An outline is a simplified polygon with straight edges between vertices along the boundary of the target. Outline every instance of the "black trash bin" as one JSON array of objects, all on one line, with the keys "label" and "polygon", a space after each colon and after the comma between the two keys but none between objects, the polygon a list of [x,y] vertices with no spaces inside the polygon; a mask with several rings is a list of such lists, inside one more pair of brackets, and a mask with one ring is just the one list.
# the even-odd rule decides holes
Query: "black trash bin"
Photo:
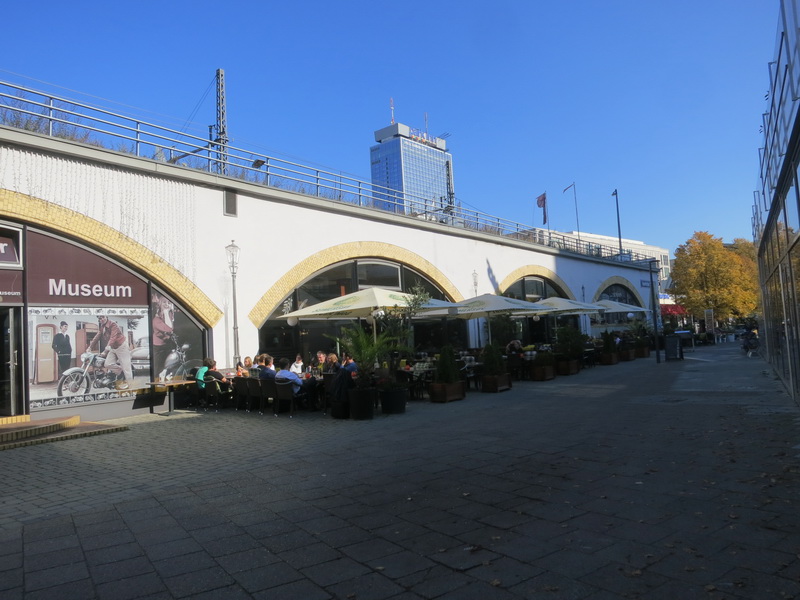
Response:
[{"label": "black trash bin", "polygon": [[683,352],[681,336],[673,334],[665,335],[665,360],[683,360]]}]

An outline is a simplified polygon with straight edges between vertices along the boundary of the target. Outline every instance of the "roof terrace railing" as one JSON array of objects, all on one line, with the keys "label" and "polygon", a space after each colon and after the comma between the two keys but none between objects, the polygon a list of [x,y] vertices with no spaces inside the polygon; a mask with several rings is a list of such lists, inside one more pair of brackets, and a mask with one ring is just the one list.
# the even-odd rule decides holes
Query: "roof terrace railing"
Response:
[{"label": "roof terrace railing", "polygon": [[96,146],[146,159],[217,174],[250,183],[312,196],[334,202],[355,205],[368,210],[387,211],[406,218],[436,222],[442,226],[471,231],[539,246],[545,246],[596,258],[634,263],[653,261],[653,257],[629,251],[619,252],[618,248],[584,241],[557,232],[533,227],[449,203],[446,198],[425,198],[350,177],[225,144],[214,138],[214,127],[210,127],[207,139],[24,87],[0,81],[0,124],[79,143]]}]

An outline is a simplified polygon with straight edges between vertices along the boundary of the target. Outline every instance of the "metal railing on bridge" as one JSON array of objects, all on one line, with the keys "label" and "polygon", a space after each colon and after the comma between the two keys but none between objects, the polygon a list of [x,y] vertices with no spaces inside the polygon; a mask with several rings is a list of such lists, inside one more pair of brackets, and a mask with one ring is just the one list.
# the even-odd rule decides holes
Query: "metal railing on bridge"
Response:
[{"label": "metal railing on bridge", "polygon": [[205,138],[161,126],[96,107],[13,84],[0,81],[0,124],[79,143],[97,146],[138,157],[216,174],[247,182],[374,210],[387,211],[405,218],[435,222],[443,226],[472,231],[539,246],[545,246],[596,258],[627,262],[650,262],[653,257],[604,245],[583,241],[569,235],[533,227],[449,203],[443,198],[424,198],[350,177],[222,143],[213,137],[213,127],[209,127],[209,137]]}]

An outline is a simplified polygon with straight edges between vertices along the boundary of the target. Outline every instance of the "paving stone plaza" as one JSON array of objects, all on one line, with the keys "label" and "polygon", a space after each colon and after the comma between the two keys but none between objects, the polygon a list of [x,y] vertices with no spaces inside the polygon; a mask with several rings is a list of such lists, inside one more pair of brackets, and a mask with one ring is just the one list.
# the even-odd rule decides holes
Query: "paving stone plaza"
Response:
[{"label": "paving stone plaza", "polygon": [[404,415],[379,415],[370,421],[333,420],[318,413],[301,413],[294,419],[236,412],[153,415],[123,419],[130,431],[0,452],[4,473],[0,504],[0,598],[9,599],[257,598],[262,599],[577,599],[800,598],[800,486],[800,411],[758,356],[748,359],[735,343],[687,351],[685,360],[656,363],[655,358],[590,369],[548,382],[516,382],[512,391],[489,395],[470,390],[465,401],[443,404],[412,402]]}]

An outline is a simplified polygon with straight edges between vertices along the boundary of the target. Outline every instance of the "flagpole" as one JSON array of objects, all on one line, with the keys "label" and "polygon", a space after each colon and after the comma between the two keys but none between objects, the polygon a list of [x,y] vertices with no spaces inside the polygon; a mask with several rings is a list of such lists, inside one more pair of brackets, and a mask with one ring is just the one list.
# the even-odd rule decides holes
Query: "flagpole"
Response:
[{"label": "flagpole", "polygon": [[580,232],[579,218],[577,201],[576,188],[575,182],[574,182],[568,186],[564,189],[562,193],[564,193],[571,187],[573,190],[574,201],[576,216],[577,237],[579,242],[581,241]]},{"label": "flagpole", "polygon": [[616,208],[616,213],[618,229],[619,250],[620,260],[622,260],[623,249],[622,245],[621,236],[620,215],[619,211],[618,194],[617,188],[612,194],[615,198]]}]

